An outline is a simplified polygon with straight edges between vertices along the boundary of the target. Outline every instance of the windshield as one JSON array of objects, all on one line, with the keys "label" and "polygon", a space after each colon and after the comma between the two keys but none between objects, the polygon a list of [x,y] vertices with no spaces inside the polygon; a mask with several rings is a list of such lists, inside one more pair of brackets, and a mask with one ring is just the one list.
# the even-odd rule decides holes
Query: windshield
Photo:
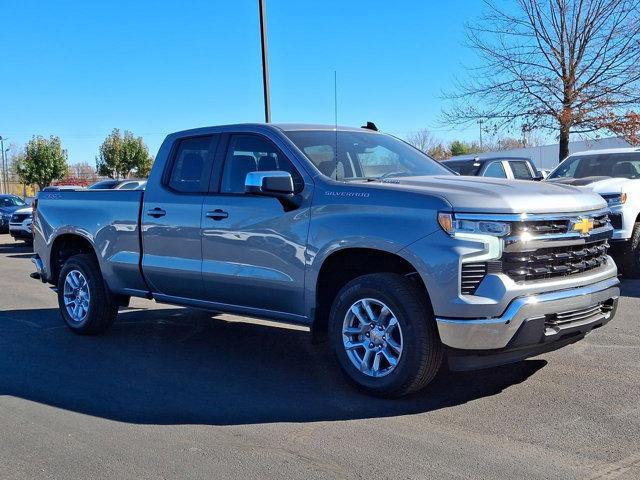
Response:
[{"label": "windshield", "polygon": [[548,179],[571,178],[602,177],[609,177],[633,179],[640,178],[640,152],[638,153],[622,153],[582,155],[567,158],[549,175]]},{"label": "windshield", "polygon": [[478,162],[472,161],[448,161],[444,164],[452,170],[460,175],[469,176],[476,176],[478,173],[482,164]]},{"label": "windshield", "polygon": [[94,184],[88,187],[88,189],[112,189],[116,187],[120,182],[121,181],[115,180],[106,180]]},{"label": "windshield", "polygon": [[[404,176],[441,175],[453,175],[452,172],[420,151],[391,136],[369,132],[349,131],[332,131],[305,130],[284,132],[317,168],[327,177],[345,181],[366,179],[370,180]],[[337,159],[335,152],[337,144]]]},{"label": "windshield", "polygon": [[0,208],[20,206],[25,207],[26,203],[18,197],[12,196],[9,196],[5,197],[0,197]]}]

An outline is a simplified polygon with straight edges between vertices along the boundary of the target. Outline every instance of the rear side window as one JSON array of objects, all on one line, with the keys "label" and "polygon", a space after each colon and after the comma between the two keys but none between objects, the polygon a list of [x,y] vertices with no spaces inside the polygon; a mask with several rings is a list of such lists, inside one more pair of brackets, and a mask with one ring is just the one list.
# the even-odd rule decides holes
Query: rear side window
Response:
[{"label": "rear side window", "polygon": [[522,161],[509,161],[513,174],[515,179],[530,180],[533,178],[532,174],[526,162]]},{"label": "rear side window", "polygon": [[491,163],[486,169],[483,176],[487,177],[500,178],[507,178],[507,176],[501,161],[497,161]]},{"label": "rear side window", "polygon": [[244,135],[238,134],[231,137],[227,151],[222,178],[222,186],[221,191],[225,193],[244,193],[246,177],[248,173],[256,171],[285,171],[292,175],[296,191],[301,191],[304,185],[302,178],[290,162],[284,155],[270,140],[258,135]]},{"label": "rear side window", "polygon": [[172,189],[178,192],[187,193],[205,193],[208,189],[208,184],[211,172],[211,153],[213,150],[212,144],[217,140],[217,136],[204,136],[202,137],[189,138],[180,141],[175,153],[167,184]]}]

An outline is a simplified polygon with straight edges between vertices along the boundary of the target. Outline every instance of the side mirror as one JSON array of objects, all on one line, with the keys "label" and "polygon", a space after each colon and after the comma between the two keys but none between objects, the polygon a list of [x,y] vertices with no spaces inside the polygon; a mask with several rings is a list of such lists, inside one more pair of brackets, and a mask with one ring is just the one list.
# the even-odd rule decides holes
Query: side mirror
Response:
[{"label": "side mirror", "polygon": [[544,175],[539,172],[532,178],[532,180],[537,181],[541,181],[545,179]]},{"label": "side mirror", "polygon": [[294,195],[294,188],[293,179],[290,173],[282,171],[256,171],[247,173],[245,181],[245,192],[251,194],[275,197],[286,197]]}]

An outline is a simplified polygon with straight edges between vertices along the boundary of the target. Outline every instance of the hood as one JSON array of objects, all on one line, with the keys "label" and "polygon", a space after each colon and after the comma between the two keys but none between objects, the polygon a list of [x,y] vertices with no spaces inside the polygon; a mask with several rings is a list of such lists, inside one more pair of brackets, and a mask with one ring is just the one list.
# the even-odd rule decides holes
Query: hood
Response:
[{"label": "hood", "polygon": [[454,211],[474,213],[556,213],[588,211],[607,207],[606,202],[598,195],[587,189],[553,183],[521,180],[511,180],[482,177],[452,176],[401,177],[390,179],[382,183],[391,183],[397,188],[441,196],[451,204]]},{"label": "hood", "polygon": [[611,194],[620,193],[624,191],[629,191],[637,189],[638,180],[622,178],[600,177],[588,177],[584,179],[562,179],[565,180],[591,180],[580,184],[597,193],[602,194]]},{"label": "hood", "polygon": [[9,207],[0,207],[0,213],[12,213],[19,209],[25,208],[21,206],[11,206]]},{"label": "hood", "polygon": [[606,180],[610,180],[610,177],[602,176],[589,176],[591,177],[575,178],[565,178],[549,179],[545,181],[555,184],[569,185],[576,186],[586,186],[599,181]]},{"label": "hood", "polygon": [[31,207],[23,207],[25,208],[20,208],[13,211],[14,214],[33,214],[33,208]]}]

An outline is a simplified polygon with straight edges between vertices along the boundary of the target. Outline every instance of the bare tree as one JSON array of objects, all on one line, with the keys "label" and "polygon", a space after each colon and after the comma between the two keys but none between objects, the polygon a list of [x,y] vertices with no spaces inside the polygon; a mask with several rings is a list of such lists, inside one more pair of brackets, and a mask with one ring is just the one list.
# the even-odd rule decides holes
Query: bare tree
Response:
[{"label": "bare tree", "polygon": [[428,129],[420,129],[412,132],[407,135],[405,140],[412,145],[425,153],[440,143],[431,133]]},{"label": "bare tree", "polygon": [[543,129],[557,132],[560,144],[560,160],[568,155],[570,134],[595,132],[624,121],[628,112],[640,104],[640,0],[515,0],[515,6],[507,10],[500,9],[494,0],[485,0],[487,11],[476,23],[467,25],[468,45],[479,53],[480,65],[472,70],[470,80],[456,83],[456,92],[445,93],[453,103],[443,116],[444,122],[470,125],[480,119],[491,120],[500,128],[519,122],[526,130]]}]

